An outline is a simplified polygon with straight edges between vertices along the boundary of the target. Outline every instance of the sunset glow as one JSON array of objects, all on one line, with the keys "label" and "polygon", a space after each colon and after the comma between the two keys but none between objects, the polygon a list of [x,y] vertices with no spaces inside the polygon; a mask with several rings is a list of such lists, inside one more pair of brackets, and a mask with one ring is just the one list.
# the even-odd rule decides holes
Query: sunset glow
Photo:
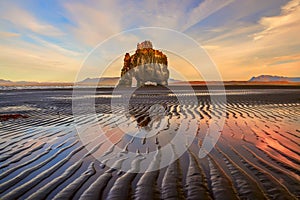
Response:
[{"label": "sunset glow", "polygon": [[[265,74],[295,77],[300,76],[300,42],[299,38],[300,22],[300,0],[288,0],[257,1],[229,0],[177,1],[173,3],[157,1],[69,1],[65,0],[59,1],[30,1],[13,0],[13,1],[0,1],[0,78],[15,81],[49,81],[72,82],[76,79],[76,75],[84,59],[95,46],[115,34],[135,28],[144,27],[158,27],[167,28],[181,32],[195,40],[205,49],[218,68],[224,80],[247,80],[254,76]],[[191,80],[199,80],[194,75],[193,69],[184,67],[184,62],[174,58],[171,62],[176,69],[186,69],[182,72]],[[118,76],[122,65],[122,56],[115,59],[113,69],[106,76]],[[148,38],[131,37],[127,39],[133,41],[132,51],[137,43]],[[104,67],[98,62],[95,67]]]}]

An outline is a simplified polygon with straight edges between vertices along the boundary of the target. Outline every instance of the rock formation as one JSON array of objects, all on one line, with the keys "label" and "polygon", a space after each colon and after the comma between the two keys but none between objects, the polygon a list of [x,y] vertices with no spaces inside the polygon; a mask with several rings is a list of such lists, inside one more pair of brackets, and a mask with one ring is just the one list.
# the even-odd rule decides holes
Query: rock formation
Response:
[{"label": "rock formation", "polygon": [[125,86],[132,86],[132,78],[135,78],[137,82],[137,87],[144,86],[146,82],[150,82],[155,83],[158,85],[168,85],[169,71],[166,64],[168,64],[166,55],[161,52],[161,51],[153,49],[152,43],[150,41],[146,41],[137,44],[137,49],[134,54],[130,56],[130,54],[126,52],[124,59],[124,63],[123,67],[121,71],[121,78],[118,85]]}]

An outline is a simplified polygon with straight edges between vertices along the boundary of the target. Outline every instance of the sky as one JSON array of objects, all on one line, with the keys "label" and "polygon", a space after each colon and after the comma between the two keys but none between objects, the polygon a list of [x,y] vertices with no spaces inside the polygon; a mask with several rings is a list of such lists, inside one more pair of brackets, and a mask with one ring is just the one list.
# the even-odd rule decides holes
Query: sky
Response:
[{"label": "sky", "polygon": [[[209,57],[214,64],[222,79],[226,81],[235,80],[247,80],[254,76],[265,74],[295,77],[300,77],[300,0],[204,0],[200,1],[192,0],[155,1],[135,0],[131,1],[113,0],[100,1],[96,0],[12,0],[8,1],[0,1],[0,78],[15,81],[25,81],[70,82],[87,77],[112,76],[119,76],[123,61],[123,55],[127,52],[134,52],[137,43],[150,38],[154,46],[162,50],[168,57],[172,78],[178,78],[177,73],[189,80],[199,80],[204,78],[196,72],[203,69],[208,65],[204,62],[195,68],[189,61],[189,56],[182,57],[180,52],[173,52],[171,46],[175,44],[183,44],[180,38],[176,38],[176,32],[185,36],[199,45],[205,51],[190,51],[191,57]],[[144,34],[139,31],[130,31],[145,27],[156,27],[157,31],[150,31]],[[115,46],[103,48],[102,44],[108,41]],[[170,30],[166,35],[160,33],[159,29]],[[162,42],[162,38],[168,38],[169,43]],[[123,45],[124,41],[131,46]],[[83,65],[85,73],[81,73]],[[99,70],[105,72],[99,74]],[[91,55],[98,58],[93,59]]]}]

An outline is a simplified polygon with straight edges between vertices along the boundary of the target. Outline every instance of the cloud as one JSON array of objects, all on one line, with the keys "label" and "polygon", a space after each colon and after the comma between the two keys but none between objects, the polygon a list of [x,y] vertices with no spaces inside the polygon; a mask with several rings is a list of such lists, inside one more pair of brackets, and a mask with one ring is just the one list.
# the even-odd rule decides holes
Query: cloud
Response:
[{"label": "cloud", "polygon": [[202,2],[190,12],[188,14],[185,18],[186,18],[186,22],[182,29],[184,31],[185,31],[209,16],[217,11],[233,2],[235,0],[206,0]]},{"label": "cloud", "polygon": [[17,33],[8,32],[4,32],[0,31],[0,37],[3,38],[1,37],[5,38],[18,37],[21,35]]},{"label": "cloud", "polygon": [[300,0],[292,0],[282,7],[281,12],[281,14],[277,16],[267,17],[263,17],[259,22],[264,28],[264,30],[254,35],[254,40],[258,40],[264,38],[262,37],[266,37],[274,35],[280,35],[285,33],[288,31],[289,34],[291,34],[291,31],[295,30],[299,31],[300,25]]},{"label": "cloud", "polygon": [[15,42],[6,44],[0,44],[0,58],[1,62],[0,64],[1,78],[4,78],[14,80],[22,80],[45,81],[73,81],[79,68],[82,58],[71,58],[54,49],[32,44],[24,41]]},{"label": "cloud", "polygon": [[[7,78],[12,77],[16,79],[23,76],[34,78],[34,74],[38,74],[38,79],[57,80],[70,80],[74,78],[84,56],[82,52],[86,53],[98,44],[116,33],[139,27],[160,27],[173,29],[184,32],[198,41],[209,53],[218,66],[224,78],[228,80],[233,79],[244,80],[250,76],[269,72],[287,75],[298,74],[299,62],[298,58],[300,43],[299,37],[300,23],[299,0],[292,0],[284,5],[282,0],[266,1],[255,0],[251,1],[235,0],[203,0],[199,2],[195,0],[175,0],[171,3],[167,1],[145,1],[120,1],[76,0],[72,1],[66,0],[53,2],[54,8],[59,7],[62,17],[57,18],[49,12],[46,17],[37,18],[41,12],[38,6],[29,4],[25,6],[23,1],[12,1],[0,2],[0,34],[1,38],[0,67]],[[118,48],[118,43],[122,44],[123,40],[130,41],[130,47],[121,50],[130,51],[134,49],[137,42],[147,39],[145,35],[129,35],[114,44]],[[107,49],[107,52],[99,52],[104,56],[95,55],[95,62],[91,64],[90,74],[95,75],[93,70],[102,67],[101,63],[97,63],[101,58],[113,60],[115,56],[110,54],[111,49]],[[122,64],[122,55],[117,55],[121,57],[114,64],[113,70],[108,71],[111,76],[118,75]],[[153,32],[151,39],[155,46],[161,48],[159,41],[166,36]],[[175,58],[169,62],[180,70],[185,63]],[[193,70],[186,70],[186,76],[193,78]],[[65,69],[68,73],[61,73]]]},{"label": "cloud", "polygon": [[174,29],[180,31],[184,31],[193,26],[232,2],[234,0],[219,0],[215,1],[211,0],[205,0],[194,6],[195,2],[191,0],[186,1],[176,0],[171,3],[167,1],[145,1],[147,0],[139,1],[102,1],[91,0],[87,1],[75,1],[63,3],[67,13],[64,15],[75,24],[70,27],[71,31],[79,40],[83,41],[86,45],[93,46],[115,34],[129,29],[141,27],[160,27]]},{"label": "cloud", "polygon": [[[299,1],[292,0],[281,7],[276,15],[266,17],[262,17],[256,22],[243,21],[241,20],[235,22],[231,21],[231,24],[225,24],[224,26],[218,27],[218,31],[211,32],[208,27],[207,33],[211,37],[202,37],[205,32],[196,35],[197,39],[209,53],[211,57],[217,65],[224,79],[229,80],[244,80],[254,75],[263,74],[274,74],[288,76],[299,76],[299,68],[300,62],[299,58],[300,40],[298,40],[300,27],[300,8]],[[212,30],[216,29],[212,26]],[[240,18],[236,16],[233,18]]]},{"label": "cloud", "polygon": [[214,45],[204,45],[201,47],[207,50],[214,50],[220,48],[220,46]]},{"label": "cloud", "polygon": [[66,10],[66,17],[70,19],[75,25],[69,27],[71,32],[75,35],[76,38],[88,45],[93,47],[94,46],[112,35],[122,31],[121,22],[121,18],[120,11],[117,4],[113,4],[114,1],[90,1],[89,3],[80,1],[76,2],[65,3],[64,6]]},{"label": "cloud", "polygon": [[287,63],[291,63],[300,62],[300,54],[296,54],[294,55],[282,56],[278,57],[274,57],[273,61],[272,62],[268,64],[268,66],[281,65],[283,65]]},{"label": "cloud", "polygon": [[60,52],[60,53],[65,55],[68,56],[81,56],[82,58],[82,54],[78,52],[67,49],[59,45],[49,42],[47,42],[47,41],[40,38],[36,36],[30,35],[30,37],[39,43],[43,46],[56,52]]},{"label": "cloud", "polygon": [[60,30],[52,25],[40,21],[27,11],[19,7],[15,4],[10,4],[12,5],[6,5],[5,9],[1,9],[1,11],[0,18],[8,21],[18,28],[16,29],[23,28],[39,34],[49,36],[60,36],[65,34]]}]

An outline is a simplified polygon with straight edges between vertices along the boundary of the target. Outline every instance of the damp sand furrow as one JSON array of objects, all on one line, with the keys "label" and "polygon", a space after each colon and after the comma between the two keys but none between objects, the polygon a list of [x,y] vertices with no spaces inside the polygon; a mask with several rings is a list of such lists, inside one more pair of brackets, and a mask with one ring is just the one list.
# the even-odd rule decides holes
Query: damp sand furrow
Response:
[{"label": "damp sand furrow", "polygon": [[279,154],[275,151],[272,151],[274,150],[268,147],[266,148],[257,147],[258,151],[259,150],[266,155],[267,155],[267,157],[274,161],[278,164],[282,166],[286,169],[289,170],[294,173],[298,176],[300,176],[300,171],[296,165],[296,164],[291,161],[285,157]]},{"label": "damp sand furrow", "polygon": [[241,199],[250,199],[248,200],[255,199],[267,199],[263,191],[255,182],[255,180],[248,176],[246,172],[235,163],[231,158],[218,148],[217,147],[217,151],[221,154],[226,165],[229,170],[232,177],[232,181],[237,189],[238,195]]},{"label": "damp sand furrow", "polygon": [[276,166],[276,164],[273,164],[260,157],[260,156],[248,147],[244,145],[242,146],[257,160],[257,164],[258,163],[268,170],[269,170],[269,172],[273,174],[273,176],[277,178],[277,180],[282,180],[280,181],[284,183],[282,184],[289,184],[290,186],[289,191],[294,194],[298,197],[300,196],[300,181],[299,183],[300,177],[296,177],[292,174],[285,170],[281,169],[281,168]]},{"label": "damp sand furrow", "polygon": [[27,146],[23,147],[11,152],[5,154],[0,156],[0,162],[2,162],[17,155],[17,154],[21,153],[25,150],[29,149],[37,143],[35,142],[32,143]]},{"label": "damp sand furrow", "polygon": [[209,164],[211,188],[212,189],[213,197],[214,199],[219,200],[219,199],[226,200],[238,199],[238,197],[230,179],[227,177],[226,176],[224,172],[222,172],[220,167],[216,165],[216,163],[210,156],[208,159]]},{"label": "damp sand furrow", "polygon": [[[24,130],[25,131],[29,129],[27,128],[33,127],[37,126],[35,125],[42,126],[51,122],[54,124],[60,119],[45,119],[47,120],[36,121],[32,122],[22,121],[22,126],[21,126],[18,124],[14,124],[14,126],[10,126],[3,128],[3,130],[7,130],[9,134],[10,133],[15,134],[18,132],[20,132],[16,134],[18,134],[22,134]],[[0,134],[0,136],[7,135],[6,133],[2,133],[4,134]]]},{"label": "damp sand furrow", "polygon": [[132,161],[131,165],[131,169],[127,172],[118,178],[117,179],[110,190],[106,199],[111,200],[120,200],[125,199],[123,200],[131,199],[132,194],[132,190],[131,185],[132,182],[136,176],[140,168],[140,163],[144,158],[144,157],[137,155],[137,157]]},{"label": "damp sand furrow", "polygon": [[[277,133],[277,134],[286,139],[291,143],[293,144],[291,145],[295,145],[299,147],[300,147],[300,135],[298,136],[289,132],[281,133],[278,131],[273,130],[273,132]],[[296,154],[300,155],[300,151],[296,151],[297,148],[294,149],[294,147],[292,151],[297,152]],[[282,143],[283,146],[290,149],[291,151],[291,147],[287,147],[287,146],[289,143],[283,145]],[[287,136],[285,135],[283,134],[287,134]],[[290,137],[290,138],[288,137],[289,135]],[[279,141],[279,142],[283,143],[280,141]]]},{"label": "damp sand furrow", "polygon": [[231,147],[231,148],[235,153],[235,154],[239,156],[241,161],[244,165],[246,167],[250,170],[255,177],[259,180],[258,185],[259,183],[264,190],[267,197],[271,199],[283,199],[281,198],[288,199],[296,199],[296,197],[288,191],[288,189],[283,185],[274,177],[272,175],[253,163],[251,162],[239,153],[238,151]]},{"label": "damp sand furrow", "polygon": [[160,199],[160,193],[157,186],[157,179],[159,175],[159,171],[155,169],[158,169],[160,164],[161,154],[160,149],[158,148],[154,157],[149,167],[146,172],[142,175],[137,184],[136,187],[134,195],[134,199],[139,200],[153,200]]},{"label": "damp sand furrow", "polygon": [[[169,199],[167,200],[176,199],[184,199],[182,184],[182,178],[180,164],[178,159],[171,163],[167,168],[162,181],[161,192],[161,199]],[[174,157],[175,155],[173,155],[173,160],[175,159]],[[174,154],[174,150],[173,153]]]},{"label": "damp sand furrow", "polygon": [[293,176],[298,177],[299,177],[299,170],[292,167],[286,163],[279,160],[278,159],[275,155],[274,157],[273,155],[268,153],[263,150],[258,148],[258,150],[262,151],[260,152],[266,155],[267,157],[268,158],[281,167],[293,174]]},{"label": "damp sand furrow", "polygon": [[82,160],[79,160],[64,171],[63,174],[62,174],[49,182],[32,194],[28,197],[28,199],[32,199],[39,200],[46,199],[48,195],[52,191],[59,185],[62,183],[76,172],[81,166],[83,162]]},{"label": "damp sand furrow", "polygon": [[75,194],[79,189],[90,177],[96,173],[96,171],[94,167],[94,163],[92,162],[89,166],[87,170],[85,171],[77,178],[71,183],[68,185],[66,187],[53,197],[53,200],[63,200],[72,199]]},{"label": "damp sand furrow", "polygon": [[[290,149],[296,149],[300,147],[300,144],[296,142],[293,142],[293,140],[282,135],[283,134],[277,134],[280,132],[276,131],[273,131],[274,133],[267,131],[264,129],[259,129],[269,137],[274,140],[274,142],[278,143],[279,145],[283,147],[284,150],[285,148],[282,144],[286,146]],[[291,154],[293,154],[292,152]]]},{"label": "damp sand furrow", "polygon": [[21,164],[9,169],[5,171],[0,174],[0,180],[4,178],[15,171],[32,163],[39,159],[45,155],[47,155],[50,151],[52,148],[51,146],[49,147],[44,151],[39,154],[30,160],[27,161],[22,163]]},{"label": "damp sand furrow", "polygon": [[82,200],[88,200],[101,199],[103,191],[112,177],[113,177],[113,172],[117,170],[121,169],[124,159],[120,159],[115,162],[115,163],[111,168],[107,170],[98,177],[84,192],[80,197],[79,199]]},{"label": "damp sand furrow", "polygon": [[190,151],[188,151],[189,157],[189,165],[186,177],[186,199],[191,200],[196,200],[200,199],[207,200],[211,200],[212,198],[209,193],[209,191],[207,185],[206,179],[200,166],[194,154]]},{"label": "damp sand furrow", "polygon": [[31,154],[38,150],[42,149],[44,147],[45,143],[42,143],[37,146],[24,153],[21,155],[14,157],[16,156],[13,156],[14,158],[5,163],[1,165],[0,164],[0,169],[4,168],[8,166],[13,163],[15,163],[19,161],[28,156],[33,155]]},{"label": "damp sand furrow", "polygon": [[[55,154],[48,158],[44,161],[37,164],[30,168],[23,171],[15,177],[14,178],[0,184],[0,193],[2,193],[17,183],[22,180],[27,176],[36,170],[37,170],[48,163],[49,162],[57,157],[59,154],[72,147],[79,142],[77,141],[75,141],[75,142],[66,147],[63,148],[56,152]],[[67,161],[66,159],[65,162]]]},{"label": "damp sand furrow", "polygon": [[18,147],[24,146],[25,143],[28,143],[26,142],[21,143],[23,144],[18,144],[23,140],[16,140],[18,141],[14,140],[13,141],[9,140],[11,141],[4,143],[5,145],[1,147],[0,146],[0,151],[3,151],[7,149],[8,148],[12,148],[12,146],[20,146]]},{"label": "damp sand furrow", "polygon": [[48,177],[52,174],[58,169],[66,163],[71,159],[71,157],[84,148],[84,146],[81,146],[71,152],[64,158],[51,167],[47,169],[32,179],[20,186],[14,189],[2,197],[4,199],[14,199],[19,197],[35,186],[40,182]]},{"label": "damp sand furrow", "polygon": [[[12,142],[7,143],[3,148],[2,146],[1,150],[6,148],[10,146],[18,143],[25,140],[26,138],[30,140],[36,139],[40,140],[45,138],[47,137],[43,137],[47,135],[48,134],[44,131],[38,131],[38,132],[34,134],[21,137],[16,140],[17,139],[11,140],[10,141]],[[55,131],[56,132],[54,135],[58,133],[61,131]]]},{"label": "damp sand furrow", "polygon": [[[288,148],[284,149],[284,147],[282,148],[280,147],[279,149],[278,146],[276,146],[277,148],[275,148],[269,144],[267,144],[267,146],[279,154],[287,159],[293,163],[297,165],[299,165],[299,167],[296,166],[295,168],[300,168],[300,162],[298,156],[293,153],[295,152],[290,151]],[[283,150],[285,150],[285,151],[284,153]],[[278,143],[279,145],[281,144],[279,143]]]}]

